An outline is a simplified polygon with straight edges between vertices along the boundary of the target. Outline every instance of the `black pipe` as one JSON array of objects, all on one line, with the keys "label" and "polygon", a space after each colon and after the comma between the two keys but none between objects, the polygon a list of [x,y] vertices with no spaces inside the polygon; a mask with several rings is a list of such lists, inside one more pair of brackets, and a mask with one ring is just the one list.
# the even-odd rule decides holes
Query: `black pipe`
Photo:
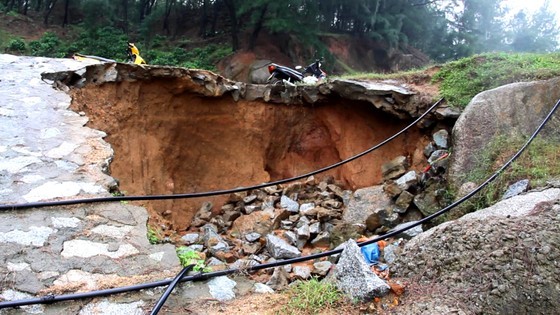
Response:
[{"label": "black pipe", "polygon": [[289,178],[247,187],[241,187],[232,189],[193,193],[166,195],[127,196],[117,196],[79,199],[44,202],[35,202],[19,204],[4,205],[0,205],[0,211],[34,208],[43,207],[68,205],[92,203],[126,201],[153,200],[180,199],[203,197],[235,193],[252,190],[285,183],[306,178],[335,168],[357,159],[379,148],[405,132],[420,121],[443,101],[443,97],[429,108],[429,109],[410,124],[397,133],[365,151],[344,160],[323,168],[301,175]]},{"label": "black pipe", "polygon": [[[416,222],[404,228],[397,230],[367,241],[358,243],[360,247],[397,235],[419,225],[427,222],[447,212],[465,201],[478,192],[492,181],[515,160],[520,156],[526,148],[534,139],[550,119],[560,104],[560,99],[556,104],[524,145],[518,150],[516,154],[491,176],[484,182],[472,191],[455,202],[431,215]],[[171,282],[169,279],[156,282],[148,283],[125,287],[81,293],[58,296],[49,296],[24,300],[0,302],[0,309],[4,308],[38,304],[45,304],[63,301],[90,298],[151,288],[167,285]],[[341,253],[343,249],[337,249],[316,254],[269,263],[261,264],[247,268],[246,271],[254,271],[320,258]],[[232,274],[239,271],[239,269],[230,269],[226,270],[183,277],[179,282],[206,280],[214,277]]]},{"label": "black pipe", "polygon": [[187,272],[191,270],[196,265],[192,264],[183,268],[179,274],[175,277],[168,287],[164,293],[160,298],[154,307],[150,315],[157,315],[172,291]]}]

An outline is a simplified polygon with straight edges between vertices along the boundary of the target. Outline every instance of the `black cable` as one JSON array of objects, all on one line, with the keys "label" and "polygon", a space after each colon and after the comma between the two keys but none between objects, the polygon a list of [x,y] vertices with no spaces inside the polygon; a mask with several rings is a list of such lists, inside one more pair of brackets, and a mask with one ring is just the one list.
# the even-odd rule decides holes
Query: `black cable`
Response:
[{"label": "black cable", "polygon": [[179,282],[187,272],[194,268],[194,263],[183,268],[179,274],[175,277],[168,287],[164,293],[160,298],[154,307],[150,315],[157,315],[167,299],[173,290]]},{"label": "black cable", "polygon": [[[450,205],[425,218],[422,219],[404,228],[397,230],[367,241],[358,243],[360,247],[397,235],[419,225],[427,222],[447,212],[465,201],[478,192],[492,181],[507,167],[518,158],[550,119],[560,104],[560,99],[558,101],[532,135],[513,157],[483,183],[466,195]],[[63,301],[90,298],[151,288],[167,285],[172,281],[169,280],[164,280],[156,282],[147,283],[125,287],[81,293],[58,296],[49,296],[24,300],[0,302],[0,309],[4,308],[38,304],[45,304]],[[204,280],[220,276],[228,275],[242,271],[254,271],[325,257],[341,253],[344,249],[336,249],[316,254],[252,266],[245,269],[234,268],[226,270],[183,277],[180,282]]]},{"label": "black cable", "polygon": [[410,124],[397,133],[378,144],[358,154],[344,160],[331,165],[302,175],[247,187],[241,187],[232,189],[211,191],[195,193],[190,193],[167,195],[126,196],[116,196],[81,199],[55,201],[47,202],[37,202],[7,205],[0,205],[0,211],[33,208],[55,206],[105,202],[129,201],[152,200],[181,199],[203,197],[235,193],[252,190],[285,183],[309,177],[335,168],[357,159],[379,148],[405,132],[421,120],[442,102],[443,98],[432,105],[429,109]]}]

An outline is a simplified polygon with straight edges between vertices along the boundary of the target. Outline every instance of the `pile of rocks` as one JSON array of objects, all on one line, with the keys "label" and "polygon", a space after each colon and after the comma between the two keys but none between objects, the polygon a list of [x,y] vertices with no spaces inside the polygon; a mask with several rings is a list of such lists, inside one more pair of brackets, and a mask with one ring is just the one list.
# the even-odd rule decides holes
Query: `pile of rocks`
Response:
[{"label": "pile of rocks", "polygon": [[[450,201],[446,199],[446,183],[445,174],[448,168],[449,144],[449,134],[444,128],[433,134],[433,140],[424,148],[424,154],[427,158],[427,167],[421,172],[409,169],[406,157],[400,156],[385,164],[382,167],[384,181],[383,190],[393,201],[389,208],[388,212],[405,216],[420,211],[420,216],[416,215],[417,218],[428,216],[445,206]],[[375,226],[370,223],[376,221],[369,218],[368,230],[376,232],[385,232],[387,227]]]},{"label": "pile of rocks", "polygon": [[[335,183],[331,176],[319,181],[314,177],[309,177],[305,181],[282,185],[278,185],[230,195],[229,200],[222,206],[217,215],[213,215],[213,205],[208,202],[204,203],[195,216],[192,225],[195,229],[181,237],[184,244],[195,251],[202,252],[208,257],[207,264],[216,269],[231,267],[243,267],[276,260],[302,256],[302,251],[325,250],[332,246],[331,241],[334,228],[341,223],[343,211],[351,195],[351,191],[345,190]],[[312,266],[298,266],[288,270],[293,278],[306,279],[313,275],[324,276],[330,268],[330,262],[319,262]]]}]

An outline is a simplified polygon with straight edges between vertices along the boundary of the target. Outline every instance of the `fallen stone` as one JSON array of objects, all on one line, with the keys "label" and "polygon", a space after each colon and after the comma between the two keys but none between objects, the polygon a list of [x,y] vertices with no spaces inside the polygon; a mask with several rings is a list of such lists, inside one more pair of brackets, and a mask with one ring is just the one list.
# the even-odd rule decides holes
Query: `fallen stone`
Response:
[{"label": "fallen stone", "polygon": [[181,237],[182,241],[183,240],[186,245],[189,245],[197,243],[200,237],[201,236],[197,233],[188,233]]},{"label": "fallen stone", "polygon": [[254,287],[253,292],[258,293],[274,293],[275,291],[269,286],[265,284],[259,283],[258,282],[254,284]]},{"label": "fallen stone", "polygon": [[221,302],[227,301],[235,298],[235,293],[233,290],[237,283],[226,276],[216,277],[211,279],[208,283],[209,291],[212,296],[216,299]]},{"label": "fallen stone", "polygon": [[293,272],[296,279],[306,280],[310,278],[311,276],[311,270],[309,267],[305,266],[296,266],[293,268]]},{"label": "fallen stone", "polygon": [[409,207],[413,200],[414,197],[415,196],[407,191],[403,191],[399,196],[395,202],[395,206],[394,211],[398,213],[405,213],[406,211]]},{"label": "fallen stone", "polygon": [[299,204],[295,201],[288,197],[284,195],[281,198],[280,202],[280,206],[285,209],[292,213],[298,213],[299,211]]},{"label": "fallen stone", "polygon": [[364,260],[362,253],[354,240],[348,240],[345,245],[339,260],[335,268],[334,275],[336,286],[353,300],[366,301],[370,301],[374,298],[384,296],[389,292],[390,288],[386,283],[373,273]]},{"label": "fallen stone", "polygon": [[416,172],[414,171],[409,171],[407,173],[395,180],[395,182],[399,188],[403,191],[405,191],[414,186],[418,183],[418,176]]},{"label": "fallen stone", "polygon": [[288,277],[288,271],[286,271],[285,266],[280,266],[282,267],[275,267],[272,275],[270,279],[266,284],[267,285],[271,288],[277,291],[282,290],[288,287],[289,282]]},{"label": "fallen stone", "polygon": [[321,276],[326,276],[330,270],[332,266],[332,263],[328,261],[319,261],[321,262],[316,262],[313,264],[313,268],[312,273]]},{"label": "fallen stone", "polygon": [[261,234],[254,232],[253,232],[245,235],[245,239],[249,242],[254,242],[258,240],[261,236]]},{"label": "fallen stone", "polygon": [[433,139],[436,146],[441,149],[448,149],[449,145],[448,146],[449,138],[449,134],[447,130],[443,129],[442,129],[433,134]]},{"label": "fallen stone", "polygon": [[523,180],[519,181],[509,186],[502,198],[502,200],[504,200],[518,195],[528,190],[529,186],[529,182],[528,178]]},{"label": "fallen stone", "polygon": [[[410,239],[418,235],[423,232],[423,229],[421,224],[410,229],[396,235],[395,234],[395,238],[399,238]],[[406,228],[416,223],[416,221],[412,222],[408,222],[400,224],[396,226],[392,229],[388,233],[398,230]]]},{"label": "fallen stone", "polygon": [[406,156],[400,156],[382,165],[382,173],[383,179],[394,179],[405,174],[408,167],[408,162]]},{"label": "fallen stone", "polygon": [[393,203],[390,197],[383,193],[383,186],[375,186],[356,190],[348,205],[343,213],[342,220],[345,222],[352,224],[365,224],[367,219],[376,209],[380,209],[388,207]]},{"label": "fallen stone", "polygon": [[272,257],[276,259],[286,259],[298,257],[302,254],[295,246],[290,245],[280,238],[270,234],[266,236],[267,244],[267,248]]}]

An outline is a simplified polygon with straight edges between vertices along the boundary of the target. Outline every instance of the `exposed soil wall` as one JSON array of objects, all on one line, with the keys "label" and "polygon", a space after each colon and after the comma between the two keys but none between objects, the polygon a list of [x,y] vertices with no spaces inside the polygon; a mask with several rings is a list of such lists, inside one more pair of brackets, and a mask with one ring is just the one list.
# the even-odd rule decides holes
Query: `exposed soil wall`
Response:
[{"label": "exposed soil wall", "polygon": [[[112,144],[115,154],[110,170],[112,175],[120,181],[120,189],[128,195],[188,193],[245,186],[300,175],[337,162],[365,150],[392,135],[410,122],[396,119],[365,102],[341,100],[332,100],[320,105],[284,105],[242,100],[235,102],[230,95],[213,98],[185,92],[177,94],[172,79],[155,79],[151,81],[122,82],[99,85],[89,85],[74,92],[73,108],[78,111],[85,111],[90,119],[90,126],[107,132],[107,141]],[[373,153],[328,173],[340,181],[342,185],[352,189],[379,184],[381,180],[381,165],[399,155],[409,156],[412,164],[419,167],[423,160],[422,151],[428,140],[414,127],[411,131]],[[172,229],[186,230],[203,200],[171,200],[149,203],[148,208],[172,221]],[[226,196],[213,199],[215,212],[219,211],[220,203]]]}]

